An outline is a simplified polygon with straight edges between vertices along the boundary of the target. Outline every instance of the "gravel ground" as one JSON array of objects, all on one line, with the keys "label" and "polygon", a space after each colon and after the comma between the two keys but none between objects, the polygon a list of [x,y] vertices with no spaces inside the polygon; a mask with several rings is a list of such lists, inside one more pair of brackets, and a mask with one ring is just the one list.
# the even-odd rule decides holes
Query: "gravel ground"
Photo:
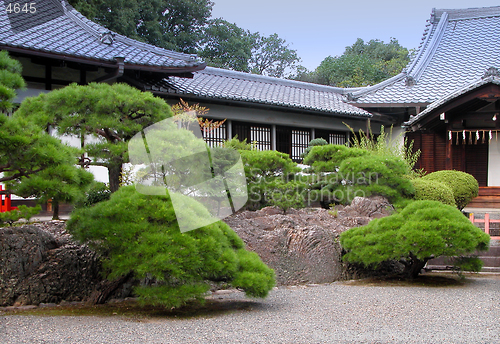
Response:
[{"label": "gravel ground", "polygon": [[187,319],[171,318],[149,318],[135,319],[120,317],[66,316],[53,317],[45,316],[0,315],[0,343],[158,343],[382,343],[500,343],[500,275],[482,275],[468,278],[468,282],[463,286],[441,287],[360,285],[352,282],[340,282],[324,285],[276,288],[266,300],[247,299],[239,292],[211,296],[225,304],[229,310],[224,313],[210,314]]}]

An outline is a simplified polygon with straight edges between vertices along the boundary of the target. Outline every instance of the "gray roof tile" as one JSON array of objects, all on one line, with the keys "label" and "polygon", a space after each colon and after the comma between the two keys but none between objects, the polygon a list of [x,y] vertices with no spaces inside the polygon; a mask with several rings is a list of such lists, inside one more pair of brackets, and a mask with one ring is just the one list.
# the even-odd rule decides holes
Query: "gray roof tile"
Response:
[{"label": "gray roof tile", "polygon": [[206,69],[196,72],[193,79],[171,77],[152,84],[149,80],[142,80],[148,89],[169,93],[173,93],[181,95],[185,94],[203,98],[208,98],[224,100],[233,100],[250,103],[270,105],[312,111],[334,115],[343,115],[359,117],[371,117],[372,115],[368,112],[344,102],[341,94],[333,87],[302,82],[275,78],[259,75],[207,67]]},{"label": "gray roof tile", "polygon": [[[482,76],[489,67],[500,67],[500,6],[495,7],[466,9],[462,10],[434,10],[423,37],[419,50],[407,67],[402,73],[379,84],[351,92],[353,99],[352,104],[379,104],[383,103],[404,104],[429,104],[455,90],[473,82]],[[406,85],[412,80],[416,81],[414,85]]]},{"label": "gray roof tile", "polygon": [[114,63],[114,57],[125,57],[125,65],[145,65],[149,67],[188,69],[192,71],[201,69],[206,65],[194,56],[175,52],[160,48],[115,34],[112,44],[101,43],[101,34],[110,31],[105,28],[85,18],[64,0],[44,0],[36,3],[36,11],[33,15],[28,13],[8,14],[5,9],[7,0],[0,0],[0,48],[20,48],[50,53],[56,53],[93,60]]}]

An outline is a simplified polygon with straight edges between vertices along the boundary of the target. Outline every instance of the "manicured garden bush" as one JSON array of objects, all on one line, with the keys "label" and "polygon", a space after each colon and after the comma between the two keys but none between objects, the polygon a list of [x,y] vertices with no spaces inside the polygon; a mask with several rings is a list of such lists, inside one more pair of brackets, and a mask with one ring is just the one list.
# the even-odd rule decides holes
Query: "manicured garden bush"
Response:
[{"label": "manicured garden bush", "polygon": [[392,203],[398,202],[404,197],[409,197],[413,196],[414,190],[413,186],[407,177],[408,171],[408,167],[399,157],[389,156],[370,155],[346,159],[341,163],[338,174],[342,182],[335,192],[336,198],[343,203],[350,203],[355,196],[368,197],[372,195],[378,195],[386,197]]},{"label": "manicured garden bush", "polygon": [[[161,305],[168,307],[178,307],[193,299],[202,300],[209,287],[208,281],[223,282],[235,288],[242,288],[248,296],[265,297],[275,284],[274,272],[264,264],[256,254],[245,250],[243,241],[225,223],[221,221],[184,233],[180,232],[175,214],[169,196],[154,196],[138,194],[133,186],[124,186],[114,193],[108,201],[103,201],[92,206],[78,209],[72,213],[67,225],[68,230],[79,240],[88,244],[102,254],[104,267],[110,280],[131,274],[143,282],[133,290],[144,304]],[[186,212],[183,216],[189,216],[188,211],[195,211],[197,216],[210,216],[207,210],[194,200],[186,197],[185,203],[191,205],[185,209],[178,209]]]},{"label": "manicured garden bush", "polygon": [[266,206],[273,205],[271,198],[278,199],[278,194],[282,188],[290,190],[291,185],[283,186],[294,178],[295,173],[300,171],[296,163],[291,160],[287,154],[275,151],[240,150],[240,154],[244,165],[248,194],[248,201],[245,208],[252,210],[256,210]]},{"label": "manicured garden bush", "polygon": [[321,138],[317,138],[312,140],[308,143],[308,146],[300,156],[303,160],[305,158],[314,146],[319,146],[328,145],[328,143],[325,139]]},{"label": "manicured garden bush", "polygon": [[[368,225],[351,229],[341,234],[340,239],[341,245],[347,252],[343,259],[350,262],[360,263],[368,267],[375,267],[386,261],[395,260],[404,264],[403,277],[410,278],[416,278],[429,259],[440,256],[464,256],[477,250],[482,251],[487,250],[489,243],[490,237],[474,225],[456,208],[437,201],[415,201],[404,208],[401,212],[384,218],[372,220]],[[468,267],[477,270],[481,268],[481,262],[476,258],[469,261]]]},{"label": "manicured garden bush", "polygon": [[438,171],[428,174],[423,177],[424,180],[431,180],[441,182],[449,186],[452,190],[456,205],[459,210],[462,210],[475,197],[477,197],[479,188],[477,180],[471,175],[464,172],[452,170],[441,170],[443,171]]},{"label": "manicured garden bush", "polygon": [[448,205],[454,206],[456,205],[453,193],[450,187],[443,183],[433,180],[429,180],[420,178],[416,178],[411,181],[415,189],[415,193],[414,200],[433,200],[441,202]]},{"label": "manicured garden bush", "polygon": [[368,155],[370,153],[365,150],[357,148],[352,148],[342,145],[336,145],[328,144],[330,145],[315,146],[311,149],[307,156],[304,158],[303,163],[311,166],[314,172],[335,172],[344,160],[352,157],[356,157]]}]

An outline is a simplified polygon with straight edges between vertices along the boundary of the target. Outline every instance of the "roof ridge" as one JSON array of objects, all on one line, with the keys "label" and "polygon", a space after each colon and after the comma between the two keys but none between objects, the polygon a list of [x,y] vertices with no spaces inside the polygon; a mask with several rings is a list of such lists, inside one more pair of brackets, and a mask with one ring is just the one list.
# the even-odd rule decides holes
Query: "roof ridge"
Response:
[{"label": "roof ridge", "polygon": [[238,71],[230,70],[207,66],[204,70],[199,71],[198,73],[211,74],[234,78],[242,80],[253,81],[298,88],[307,88],[313,90],[330,92],[344,95],[349,92],[358,90],[363,88],[344,88],[318,84],[295,80],[278,78],[269,76]]},{"label": "roof ridge", "polygon": [[449,17],[449,20],[464,20],[482,18],[492,17],[496,17],[500,16],[500,6],[492,6],[488,7],[479,7],[460,9],[434,9],[435,18],[437,19],[444,13],[448,13]]},{"label": "roof ridge", "polygon": [[[425,44],[422,48],[420,56],[422,56],[414,61],[416,62],[407,72],[408,76],[412,77],[416,83],[430,62],[436,51],[444,34],[448,20],[449,16],[447,12],[444,12],[440,19],[432,36],[432,39],[427,40],[428,44]],[[429,33],[429,38],[431,36]]]},{"label": "roof ridge", "polygon": [[403,79],[406,79],[407,85],[412,85],[417,82],[430,62],[444,34],[448,20],[448,16],[445,12],[441,17],[435,29],[433,31],[435,10],[434,8],[429,21],[431,26],[432,27],[424,29],[424,35],[417,54],[400,73],[375,85],[366,87],[360,90],[348,94],[348,98],[354,101],[367,94],[377,91],[386,87]]}]

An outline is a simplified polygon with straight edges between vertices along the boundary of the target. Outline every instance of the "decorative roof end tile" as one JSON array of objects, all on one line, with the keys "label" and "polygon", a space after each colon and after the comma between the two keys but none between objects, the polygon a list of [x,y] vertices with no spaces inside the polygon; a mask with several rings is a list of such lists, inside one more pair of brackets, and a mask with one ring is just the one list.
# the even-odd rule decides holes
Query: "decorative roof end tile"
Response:
[{"label": "decorative roof end tile", "polygon": [[100,35],[100,42],[105,44],[110,45],[114,42],[115,36],[116,34],[110,31],[106,31],[108,32],[101,32]]},{"label": "decorative roof end tile", "polygon": [[410,87],[412,87],[416,85],[417,83],[416,79],[412,76],[408,75],[407,77],[406,75],[405,82],[405,86]]},{"label": "decorative roof end tile", "polygon": [[498,69],[494,67],[489,67],[486,71],[482,77],[482,79],[484,79],[490,77],[500,77],[500,73]]}]

